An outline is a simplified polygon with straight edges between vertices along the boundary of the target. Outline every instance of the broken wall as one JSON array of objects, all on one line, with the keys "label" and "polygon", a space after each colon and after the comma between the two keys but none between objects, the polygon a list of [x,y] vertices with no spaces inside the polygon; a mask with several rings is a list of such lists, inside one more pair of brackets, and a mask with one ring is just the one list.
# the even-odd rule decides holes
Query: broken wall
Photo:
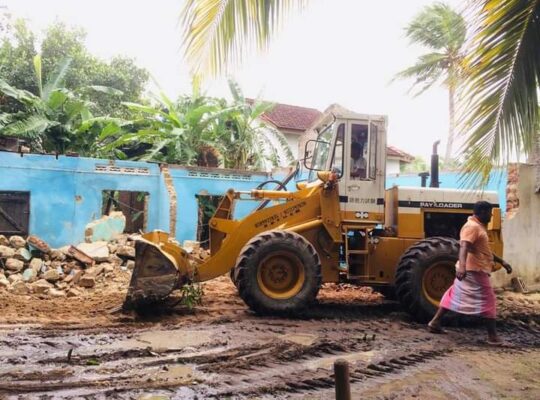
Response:
[{"label": "broken wall", "polygon": [[[513,276],[520,276],[527,285],[531,286],[540,284],[540,194],[535,193],[535,182],[536,174],[534,165],[519,164],[519,177],[517,187],[519,201],[517,210],[513,209],[511,214],[505,220],[503,224],[504,257],[512,266],[514,270]],[[501,272],[493,275],[495,284],[499,286],[509,284],[510,276]]]},{"label": "broken wall", "polygon": [[43,238],[53,247],[60,247],[67,244],[83,242],[85,238],[85,228],[88,223],[101,217],[104,190],[122,190],[148,192],[150,195],[147,219],[148,229],[168,228],[168,211],[165,216],[161,211],[164,204],[168,204],[168,197],[163,198],[161,189],[162,177],[157,164],[123,161],[115,161],[76,157],[0,152],[0,191],[19,191],[30,192],[30,214],[29,232]]}]

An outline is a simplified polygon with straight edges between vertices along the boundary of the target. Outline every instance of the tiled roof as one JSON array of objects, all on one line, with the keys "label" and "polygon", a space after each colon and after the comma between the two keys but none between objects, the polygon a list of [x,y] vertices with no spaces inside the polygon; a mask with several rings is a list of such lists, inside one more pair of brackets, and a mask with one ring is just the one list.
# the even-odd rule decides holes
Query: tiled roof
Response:
[{"label": "tiled roof", "polygon": [[316,109],[284,104],[277,103],[271,111],[263,114],[262,118],[273,124],[279,129],[286,129],[300,131],[305,131],[310,128],[315,121],[322,113]]},{"label": "tiled roof", "polygon": [[393,146],[387,146],[387,156],[394,157],[396,157],[404,160],[405,161],[410,161],[414,160],[415,157],[401,150],[400,150]]}]

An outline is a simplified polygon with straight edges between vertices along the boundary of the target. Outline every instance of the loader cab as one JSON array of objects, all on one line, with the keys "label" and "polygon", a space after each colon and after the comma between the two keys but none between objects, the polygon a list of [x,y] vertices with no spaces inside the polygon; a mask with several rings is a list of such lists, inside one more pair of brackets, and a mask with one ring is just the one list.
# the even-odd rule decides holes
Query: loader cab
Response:
[{"label": "loader cab", "polygon": [[317,171],[325,170],[335,172],[339,178],[340,207],[344,221],[380,223],[384,222],[384,200],[385,180],[386,118],[381,116],[366,115],[351,113],[351,115],[331,115],[316,128],[318,135],[317,139],[308,141],[306,145],[305,165],[310,171],[308,180],[311,182],[317,179]]}]

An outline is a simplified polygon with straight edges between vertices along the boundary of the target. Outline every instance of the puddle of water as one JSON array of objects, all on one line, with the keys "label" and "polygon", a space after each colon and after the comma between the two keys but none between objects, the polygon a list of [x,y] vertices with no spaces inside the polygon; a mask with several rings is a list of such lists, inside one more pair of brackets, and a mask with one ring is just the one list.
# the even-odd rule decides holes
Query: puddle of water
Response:
[{"label": "puddle of water", "polygon": [[280,336],[281,339],[301,345],[305,346],[309,346],[313,344],[318,337],[318,336],[311,334],[305,334],[299,333],[301,334],[288,334]]},{"label": "puddle of water", "polygon": [[210,341],[212,335],[210,332],[198,331],[190,331],[169,330],[165,331],[149,331],[139,334],[133,338],[120,341],[109,345],[114,348],[151,348],[155,351],[164,350],[172,350],[201,345]]},{"label": "puddle of water", "polygon": [[357,352],[344,355],[335,356],[327,357],[308,362],[306,366],[310,369],[316,369],[320,368],[327,369],[333,368],[334,362],[338,359],[343,359],[351,363],[355,363],[359,361],[367,363],[371,363],[374,358],[379,355],[380,352],[371,350],[372,351]]}]

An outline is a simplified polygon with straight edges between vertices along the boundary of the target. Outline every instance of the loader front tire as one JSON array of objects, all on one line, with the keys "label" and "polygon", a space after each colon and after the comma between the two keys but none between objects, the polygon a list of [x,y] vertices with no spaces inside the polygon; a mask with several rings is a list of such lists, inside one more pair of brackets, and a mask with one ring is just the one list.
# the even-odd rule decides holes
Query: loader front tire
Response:
[{"label": "loader front tire", "polygon": [[402,306],[418,321],[425,322],[433,317],[439,305],[439,301],[444,293],[452,284],[455,276],[455,265],[459,256],[459,244],[457,240],[446,237],[432,237],[418,242],[408,248],[401,258],[398,265],[395,284],[397,297]]},{"label": "loader front tire", "polygon": [[249,307],[258,314],[293,314],[305,308],[315,300],[322,282],[320,259],[313,245],[302,236],[296,233],[278,230],[274,230],[259,234],[251,239],[244,247],[240,253],[234,271],[234,277],[240,296]]}]

